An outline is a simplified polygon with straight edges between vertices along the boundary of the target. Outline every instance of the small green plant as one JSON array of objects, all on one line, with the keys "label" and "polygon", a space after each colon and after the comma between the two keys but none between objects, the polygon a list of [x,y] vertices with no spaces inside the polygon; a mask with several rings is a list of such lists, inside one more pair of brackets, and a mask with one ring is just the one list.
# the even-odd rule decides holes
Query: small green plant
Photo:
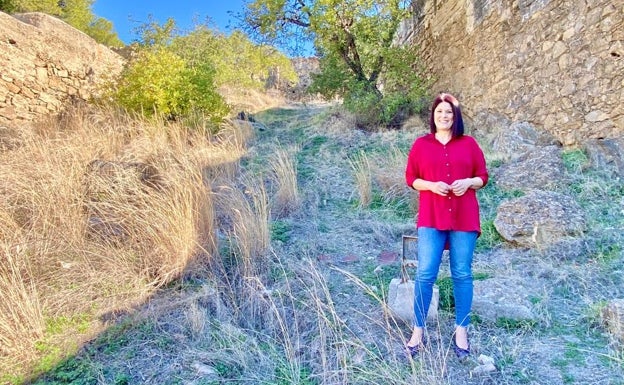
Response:
[{"label": "small green plant", "polygon": [[291,372],[292,368],[290,366],[282,365],[278,365],[275,370],[275,376],[276,380],[275,385],[289,385],[293,384],[308,385],[317,385],[319,382],[312,377],[312,373],[309,368],[303,367],[299,368],[299,372],[293,375]]},{"label": "small green plant", "polygon": [[495,228],[493,219],[486,219],[481,224],[481,234],[477,240],[475,251],[481,253],[486,252],[495,248],[503,244],[504,240]]},{"label": "small green plant", "polygon": [[72,357],[62,362],[33,383],[33,385],[41,385],[46,384],[59,385],[63,384],[86,385],[93,385],[98,384],[98,374],[101,368],[97,365],[84,358],[80,358]]},{"label": "small green plant", "polygon": [[622,258],[622,245],[612,242],[602,242],[598,244],[597,250],[591,255],[591,258],[605,265],[609,265],[609,264]]},{"label": "small green plant", "polygon": [[374,191],[368,208],[380,214],[380,218],[386,218],[391,221],[401,221],[410,219],[414,217],[414,213],[408,198],[402,197],[386,198],[382,192]]},{"label": "small green plant", "polygon": [[436,279],[436,285],[438,286],[440,298],[439,301],[439,305],[442,310],[451,311],[455,306],[453,290],[453,283],[451,277],[445,277]]},{"label": "small green plant", "polygon": [[286,221],[278,220],[272,222],[270,227],[271,235],[271,241],[278,241],[283,243],[287,243],[289,241],[292,230],[292,225]]},{"label": "small green plant", "polygon": [[[438,286],[440,298],[440,302],[439,304],[441,309],[447,311],[452,311],[455,306],[455,302],[453,288],[453,284],[452,277],[444,277],[436,279],[436,285]],[[473,272],[473,280],[484,280],[490,278],[490,274],[482,272]]]},{"label": "small green plant", "polygon": [[386,266],[380,269],[376,269],[377,266],[369,265],[359,279],[372,289],[375,294],[384,297],[388,286],[392,279],[400,277],[400,268],[398,265]]},{"label": "small green plant", "polygon": [[532,330],[537,325],[537,321],[525,319],[518,320],[505,317],[498,317],[496,320],[495,325],[508,331],[515,330]]},{"label": "small green plant", "polygon": [[562,152],[562,157],[563,163],[566,169],[570,172],[581,172],[586,169],[589,164],[589,160],[585,152],[581,149],[575,149],[571,150]]}]

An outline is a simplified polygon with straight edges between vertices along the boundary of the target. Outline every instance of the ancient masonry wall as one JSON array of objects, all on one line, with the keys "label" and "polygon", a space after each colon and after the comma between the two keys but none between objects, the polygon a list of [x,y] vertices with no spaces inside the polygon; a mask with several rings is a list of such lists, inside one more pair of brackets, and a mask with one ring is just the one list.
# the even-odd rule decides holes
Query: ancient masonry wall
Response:
[{"label": "ancient masonry wall", "polygon": [[425,65],[436,78],[435,90],[455,93],[460,98],[467,116],[477,129],[487,116],[496,115],[510,121],[525,121],[552,134],[565,145],[574,146],[589,138],[613,138],[624,136],[624,19],[624,0],[413,0],[413,17],[404,24],[398,40],[401,44],[415,44],[420,47]]},{"label": "ancient masonry wall", "polygon": [[93,95],[99,92],[98,85],[104,84],[105,80],[118,74],[124,66],[124,59],[116,53],[60,20],[44,14],[34,13],[11,16],[0,12],[0,125],[20,127],[20,125],[61,110],[68,99],[75,98],[87,100]]}]

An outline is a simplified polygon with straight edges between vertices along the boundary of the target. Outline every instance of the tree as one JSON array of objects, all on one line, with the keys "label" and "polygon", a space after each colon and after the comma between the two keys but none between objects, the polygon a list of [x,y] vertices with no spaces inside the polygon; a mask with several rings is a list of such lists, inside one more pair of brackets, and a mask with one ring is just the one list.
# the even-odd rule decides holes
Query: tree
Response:
[{"label": "tree", "polygon": [[177,54],[193,63],[209,60],[215,68],[215,82],[218,87],[225,86],[232,88],[244,88],[261,90],[265,88],[270,71],[278,71],[282,80],[294,82],[298,79],[290,60],[274,48],[266,45],[256,45],[241,31],[234,31],[228,36],[216,32],[200,24],[188,35],[176,37],[173,41],[172,47]]},{"label": "tree", "polygon": [[[346,106],[361,117],[361,127],[378,124],[392,124],[398,113],[403,114],[407,110],[413,110],[424,91],[423,82],[408,83],[392,82],[384,85],[384,79],[406,78],[415,73],[424,78],[420,69],[415,51],[393,46],[393,40],[402,20],[408,15],[408,0],[256,0],[249,3],[241,16],[247,31],[255,38],[285,47],[291,39],[311,39],[321,59],[321,73],[314,78],[313,89],[323,94],[343,96]],[[410,60],[413,68],[396,65],[401,55],[405,55],[403,62]],[[387,98],[394,93],[410,95],[397,105],[397,98]],[[383,104],[392,99],[393,103]]]}]

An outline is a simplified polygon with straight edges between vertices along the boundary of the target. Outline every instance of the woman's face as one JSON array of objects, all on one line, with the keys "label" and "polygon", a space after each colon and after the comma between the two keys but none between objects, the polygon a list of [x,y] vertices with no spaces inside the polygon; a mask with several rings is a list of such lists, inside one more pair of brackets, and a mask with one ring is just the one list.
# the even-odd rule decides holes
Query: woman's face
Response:
[{"label": "woman's face", "polygon": [[454,118],[453,111],[450,103],[446,102],[440,102],[436,107],[434,111],[434,123],[437,130],[450,130],[452,126]]}]

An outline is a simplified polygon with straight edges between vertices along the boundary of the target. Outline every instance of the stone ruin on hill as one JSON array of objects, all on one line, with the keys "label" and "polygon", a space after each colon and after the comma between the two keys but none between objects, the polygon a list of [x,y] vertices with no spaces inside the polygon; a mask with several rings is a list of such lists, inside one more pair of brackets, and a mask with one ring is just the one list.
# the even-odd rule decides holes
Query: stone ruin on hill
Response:
[{"label": "stone ruin on hill", "polygon": [[0,67],[2,71],[0,75],[0,125],[18,126],[46,115],[60,112],[67,101],[73,99],[87,100],[98,92],[98,86],[104,80],[121,72],[125,62],[123,58],[108,48],[98,43],[90,37],[58,19],[42,13],[27,13],[13,16],[0,12]]}]

